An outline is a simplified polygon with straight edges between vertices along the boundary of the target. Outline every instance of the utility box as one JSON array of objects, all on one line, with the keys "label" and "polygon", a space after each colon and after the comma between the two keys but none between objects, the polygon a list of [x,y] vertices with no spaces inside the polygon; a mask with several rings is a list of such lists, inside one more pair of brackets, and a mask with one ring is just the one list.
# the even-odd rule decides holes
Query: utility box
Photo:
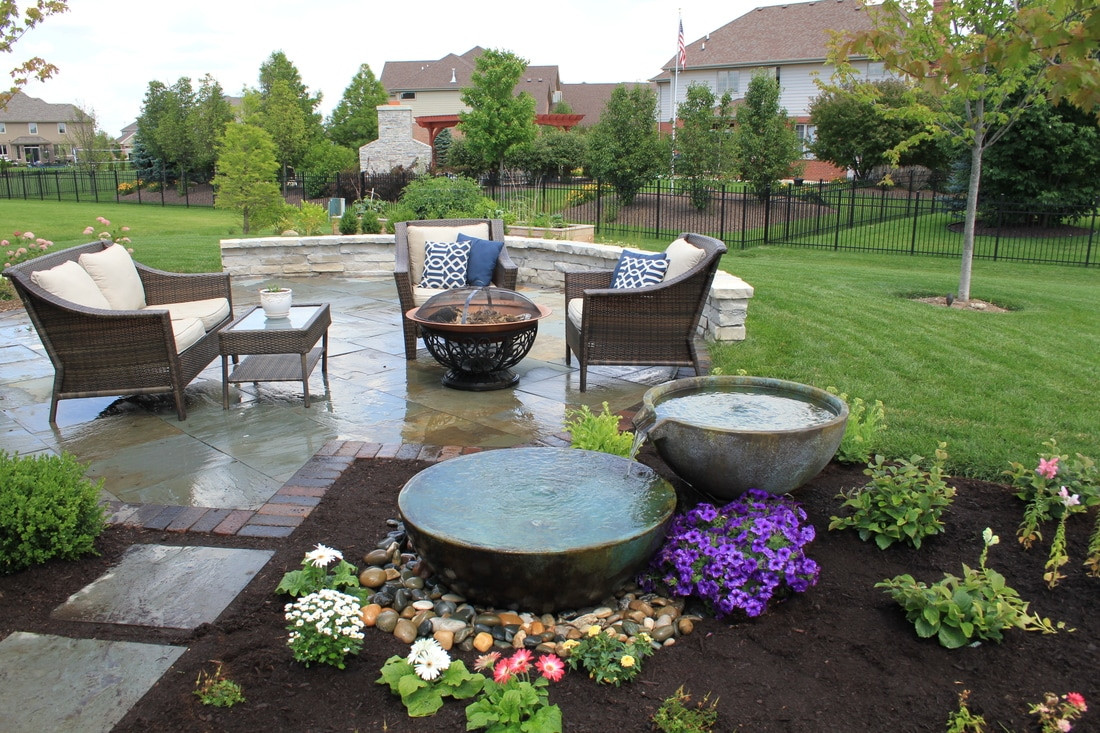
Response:
[{"label": "utility box", "polygon": [[342,217],[345,211],[345,198],[329,198],[328,209],[329,216],[337,218]]}]

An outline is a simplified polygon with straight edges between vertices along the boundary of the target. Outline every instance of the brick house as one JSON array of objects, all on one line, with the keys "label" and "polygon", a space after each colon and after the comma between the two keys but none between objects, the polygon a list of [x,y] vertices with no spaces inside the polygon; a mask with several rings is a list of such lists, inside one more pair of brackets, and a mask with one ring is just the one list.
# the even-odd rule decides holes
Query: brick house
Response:
[{"label": "brick house", "polygon": [[[800,137],[807,142],[813,139],[814,130],[809,117],[810,102],[821,92],[814,83],[815,78],[827,79],[834,69],[826,60],[831,31],[853,31],[871,28],[871,19],[859,0],[815,0],[810,2],[758,7],[686,46],[686,65],[679,73],[675,91],[677,104],[684,102],[688,87],[693,83],[705,83],[719,97],[729,90],[735,101],[743,98],[753,74],[763,70],[780,81],[780,103],[795,124]],[[662,68],[662,72],[651,80],[657,85],[659,101],[658,119],[663,130],[671,130],[674,71],[677,59],[674,55]],[[804,176],[807,180],[830,179],[847,173],[831,164],[815,160],[807,152]],[[886,77],[882,64],[858,57],[853,59],[853,67],[872,80]]]},{"label": "brick house", "polygon": [[72,160],[73,147],[78,136],[78,127],[90,125],[90,122],[78,122],[84,117],[74,104],[54,104],[17,92],[0,112],[0,159],[28,165],[68,162]]}]

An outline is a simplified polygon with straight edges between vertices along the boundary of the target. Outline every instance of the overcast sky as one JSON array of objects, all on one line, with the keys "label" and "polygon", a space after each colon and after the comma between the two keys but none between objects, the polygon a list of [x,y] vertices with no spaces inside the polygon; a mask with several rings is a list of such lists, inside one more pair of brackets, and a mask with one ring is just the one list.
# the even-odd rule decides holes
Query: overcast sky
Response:
[{"label": "overcast sky", "polygon": [[328,115],[363,62],[379,77],[386,61],[436,60],[450,53],[461,54],[475,46],[512,51],[535,65],[558,65],[562,83],[643,81],[658,74],[662,65],[676,53],[678,18],[681,14],[688,44],[758,6],[780,4],[774,0],[679,0],[675,3],[646,0],[553,0],[549,2],[404,0],[396,3],[348,0],[69,0],[70,12],[50,18],[24,36],[2,60],[9,69],[30,56],[41,56],[61,68],[57,75],[45,83],[31,82],[24,91],[51,103],[74,103],[95,112],[101,128],[114,137],[140,114],[143,97],[151,80],[172,84],[181,77],[190,77],[195,85],[209,72],[229,95],[239,95],[243,87],[257,87],[259,66],[279,49],[295,64],[311,92],[322,92],[321,113]]}]

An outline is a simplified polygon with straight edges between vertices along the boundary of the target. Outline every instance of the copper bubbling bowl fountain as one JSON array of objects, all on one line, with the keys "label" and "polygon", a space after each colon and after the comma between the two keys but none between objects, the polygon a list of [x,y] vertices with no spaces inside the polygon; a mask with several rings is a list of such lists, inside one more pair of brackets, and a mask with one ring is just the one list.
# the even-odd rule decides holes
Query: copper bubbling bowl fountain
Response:
[{"label": "copper bubbling bowl fountain", "polygon": [[406,316],[418,324],[426,347],[433,357],[448,369],[442,379],[443,386],[476,392],[508,388],[518,383],[520,377],[510,369],[524,358],[533,346],[539,320],[551,314],[551,310],[511,290],[489,286],[451,289],[434,296],[422,305],[407,312]]}]

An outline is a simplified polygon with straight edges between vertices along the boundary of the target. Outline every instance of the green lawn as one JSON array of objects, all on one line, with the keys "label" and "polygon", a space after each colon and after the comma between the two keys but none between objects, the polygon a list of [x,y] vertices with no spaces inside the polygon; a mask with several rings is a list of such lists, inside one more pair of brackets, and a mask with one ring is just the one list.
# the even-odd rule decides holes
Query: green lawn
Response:
[{"label": "green lawn", "polygon": [[[1062,451],[1100,459],[1100,402],[1095,398],[1100,379],[1100,318],[1096,311],[1100,269],[976,261],[971,296],[1009,308],[1009,313],[960,312],[914,302],[911,295],[942,295],[958,288],[958,263],[954,258],[881,255],[763,247],[728,253],[721,266],[756,288],[748,309],[747,340],[713,348],[714,363],[728,373],[744,372],[829,387],[885,404],[889,423],[881,452],[890,457],[931,454],[939,441],[947,441],[952,473],[996,480],[1011,460],[1032,464],[1045,439],[1056,438]],[[137,259],[166,270],[194,272],[220,269],[218,239],[240,236],[240,222],[233,213],[204,208],[8,201],[0,203],[0,238],[27,227],[63,247],[89,240],[80,233],[100,215],[129,228]],[[661,250],[667,242],[630,237],[629,245]]]}]

